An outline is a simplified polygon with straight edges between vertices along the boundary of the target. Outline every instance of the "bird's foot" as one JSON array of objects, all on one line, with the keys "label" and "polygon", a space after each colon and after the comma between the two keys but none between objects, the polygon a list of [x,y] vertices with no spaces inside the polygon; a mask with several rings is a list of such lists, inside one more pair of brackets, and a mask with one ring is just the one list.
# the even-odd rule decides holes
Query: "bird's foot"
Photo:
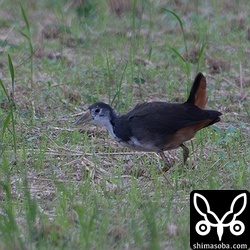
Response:
[{"label": "bird's foot", "polygon": [[183,144],[180,145],[180,146],[183,150],[183,165],[185,165],[188,157],[189,155],[189,149]]},{"label": "bird's foot", "polygon": [[166,156],[165,156],[164,152],[159,152],[159,154],[163,160],[164,164],[164,167],[162,168],[161,169],[162,172],[166,172],[168,171],[173,167],[174,163],[175,162],[171,163],[170,162]]}]

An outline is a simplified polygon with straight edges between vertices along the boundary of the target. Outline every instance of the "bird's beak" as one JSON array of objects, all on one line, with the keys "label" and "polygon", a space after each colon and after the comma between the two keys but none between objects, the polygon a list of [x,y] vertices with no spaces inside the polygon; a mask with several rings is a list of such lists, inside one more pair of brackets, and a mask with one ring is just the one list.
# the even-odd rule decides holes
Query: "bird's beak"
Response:
[{"label": "bird's beak", "polygon": [[86,123],[92,120],[92,118],[90,114],[90,110],[89,110],[73,124],[76,126],[78,126],[84,123]]}]

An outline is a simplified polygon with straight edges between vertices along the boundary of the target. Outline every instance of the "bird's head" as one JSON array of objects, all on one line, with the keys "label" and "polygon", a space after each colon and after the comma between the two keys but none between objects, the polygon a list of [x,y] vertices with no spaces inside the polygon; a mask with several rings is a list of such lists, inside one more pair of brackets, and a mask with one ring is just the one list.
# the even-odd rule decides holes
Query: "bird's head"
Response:
[{"label": "bird's head", "polygon": [[89,107],[86,113],[73,124],[77,126],[88,122],[91,122],[95,124],[105,126],[106,128],[109,126],[110,126],[112,118],[116,115],[115,114],[113,110],[109,105],[102,102],[96,102]]}]

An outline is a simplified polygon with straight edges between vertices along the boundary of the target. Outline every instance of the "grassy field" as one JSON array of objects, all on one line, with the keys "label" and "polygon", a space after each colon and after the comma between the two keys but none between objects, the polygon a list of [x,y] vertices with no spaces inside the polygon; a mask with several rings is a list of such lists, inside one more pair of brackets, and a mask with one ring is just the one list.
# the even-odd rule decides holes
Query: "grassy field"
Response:
[{"label": "grassy field", "polygon": [[[250,189],[250,141],[249,137],[250,109],[250,1],[186,1],[143,0],[131,1],[71,1],[51,0],[35,1],[22,1],[22,6],[15,0],[2,0],[0,4],[0,201],[0,249],[189,249],[189,196],[191,191],[197,189]],[[186,144],[191,153],[187,166],[182,166],[182,150],[168,151],[169,158],[176,163],[174,169],[167,174],[172,186],[159,173],[158,167],[163,165],[162,160],[153,153],[133,152],[112,141],[105,130],[91,125],[84,126],[80,130],[72,125],[80,113],[84,112],[90,104],[99,100],[110,104],[121,113],[125,113],[139,102],[156,100],[172,102],[185,102],[195,74],[201,71],[207,76],[209,100],[206,108],[220,110],[223,114],[221,122],[198,133],[194,139]]]}]

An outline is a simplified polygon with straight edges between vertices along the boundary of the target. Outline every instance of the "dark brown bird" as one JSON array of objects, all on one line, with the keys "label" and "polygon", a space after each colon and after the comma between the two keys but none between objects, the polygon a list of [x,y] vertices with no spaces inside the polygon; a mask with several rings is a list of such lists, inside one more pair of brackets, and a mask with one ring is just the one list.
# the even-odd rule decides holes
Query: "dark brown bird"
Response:
[{"label": "dark brown bird", "polygon": [[85,115],[75,122],[75,126],[90,121],[95,124],[103,126],[108,130],[112,138],[121,144],[134,150],[152,152],[158,153],[163,159],[167,170],[172,167],[163,151],[174,149],[181,147],[183,150],[184,165],[188,157],[190,151],[183,143],[191,139],[195,136],[196,132],[219,121],[221,113],[214,110],[204,110],[208,98],[206,91],[206,78],[200,72],[195,79],[187,101],[181,104],[176,103],[158,102],[148,102],[136,105],[135,108],[124,115],[120,115],[113,110],[109,105],[102,102],[97,102],[91,105]]}]

